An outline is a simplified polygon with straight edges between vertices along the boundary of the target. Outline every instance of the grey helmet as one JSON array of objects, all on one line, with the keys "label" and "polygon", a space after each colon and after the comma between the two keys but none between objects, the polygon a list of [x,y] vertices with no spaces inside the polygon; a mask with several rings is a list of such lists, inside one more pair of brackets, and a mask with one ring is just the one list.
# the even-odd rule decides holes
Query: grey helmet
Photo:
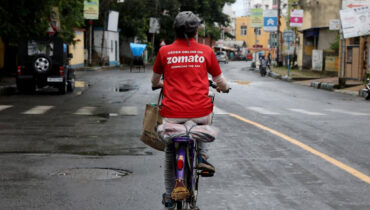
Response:
[{"label": "grey helmet", "polygon": [[190,11],[185,11],[178,13],[176,17],[174,22],[174,26],[176,33],[177,36],[182,38],[186,38],[188,40],[189,37],[191,37],[195,36],[197,30],[200,24],[200,20],[195,14]]}]

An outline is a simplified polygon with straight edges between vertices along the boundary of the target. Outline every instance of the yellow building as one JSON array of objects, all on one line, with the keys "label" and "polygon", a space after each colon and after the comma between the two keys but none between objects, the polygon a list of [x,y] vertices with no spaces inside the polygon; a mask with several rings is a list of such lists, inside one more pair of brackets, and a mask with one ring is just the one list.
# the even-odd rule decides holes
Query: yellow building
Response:
[{"label": "yellow building", "polygon": [[[257,37],[254,31],[255,28],[250,27],[251,23],[251,20],[249,16],[246,17],[237,17],[236,19],[235,34],[235,40],[238,41],[245,41],[247,45],[248,51],[252,52],[251,53],[255,52],[264,51],[265,53],[270,52],[272,53],[273,58],[275,58],[275,49],[269,48],[269,46],[270,32],[265,32],[263,28],[263,27],[258,31],[257,32]],[[281,17],[280,21],[281,23],[280,30],[281,32],[285,30],[285,18]]]},{"label": "yellow building", "polygon": [[75,43],[69,45],[69,51],[72,55],[73,53],[73,57],[70,61],[70,65],[74,68],[84,67],[84,29],[75,29],[75,34],[74,41]]}]

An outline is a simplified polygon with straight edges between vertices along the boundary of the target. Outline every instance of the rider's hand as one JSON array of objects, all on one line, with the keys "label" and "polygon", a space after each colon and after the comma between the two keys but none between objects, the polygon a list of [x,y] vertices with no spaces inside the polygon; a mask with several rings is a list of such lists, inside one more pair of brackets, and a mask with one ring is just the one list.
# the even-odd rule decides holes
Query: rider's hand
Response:
[{"label": "rider's hand", "polygon": [[216,88],[217,92],[219,92],[220,94],[220,92],[224,93],[228,93],[230,89],[230,88],[227,84],[224,88],[218,87],[217,86],[217,90]]}]

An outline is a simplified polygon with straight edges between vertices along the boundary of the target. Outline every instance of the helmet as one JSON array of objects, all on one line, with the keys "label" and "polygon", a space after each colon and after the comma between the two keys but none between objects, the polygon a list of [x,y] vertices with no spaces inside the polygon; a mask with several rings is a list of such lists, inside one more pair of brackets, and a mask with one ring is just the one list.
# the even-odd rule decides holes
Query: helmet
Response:
[{"label": "helmet", "polygon": [[174,26],[176,33],[177,36],[182,38],[186,38],[195,36],[197,30],[199,25],[200,25],[200,21],[198,17],[190,11],[185,11],[178,13],[176,17],[174,22]]}]

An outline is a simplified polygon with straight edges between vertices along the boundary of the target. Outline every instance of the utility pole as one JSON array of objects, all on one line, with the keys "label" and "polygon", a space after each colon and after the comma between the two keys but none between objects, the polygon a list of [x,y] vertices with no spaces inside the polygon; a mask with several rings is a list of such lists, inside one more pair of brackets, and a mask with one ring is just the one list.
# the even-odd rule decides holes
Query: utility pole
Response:
[{"label": "utility pole", "polygon": [[277,0],[277,14],[278,12],[277,17],[278,17],[277,28],[277,55],[276,53],[277,66],[280,66],[280,38],[280,23],[281,25],[280,20],[281,10],[280,8],[281,0]]},{"label": "utility pole", "polygon": [[90,65],[91,67],[92,63],[92,33],[93,29],[92,31],[93,20],[89,20],[89,46],[88,61],[88,65]]},{"label": "utility pole", "polygon": [[[340,74],[339,81],[338,81],[340,86],[344,86],[345,84],[345,78],[344,80],[345,72],[345,52],[346,44],[343,32],[343,27],[341,27],[340,37],[341,39],[341,59]],[[341,0],[340,8],[342,8],[343,2],[343,0]]]}]

